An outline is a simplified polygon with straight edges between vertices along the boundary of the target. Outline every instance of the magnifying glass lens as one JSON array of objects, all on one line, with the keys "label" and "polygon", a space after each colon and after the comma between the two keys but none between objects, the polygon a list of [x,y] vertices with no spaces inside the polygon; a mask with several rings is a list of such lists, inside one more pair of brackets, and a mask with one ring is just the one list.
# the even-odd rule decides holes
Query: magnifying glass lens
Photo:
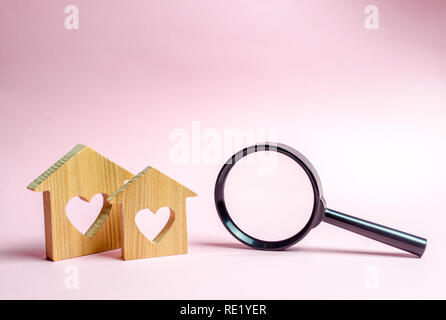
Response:
[{"label": "magnifying glass lens", "polygon": [[255,238],[266,241],[279,241],[291,237],[303,229],[310,218],[313,209],[314,197],[311,183],[305,171],[294,161],[288,157],[276,152],[259,151],[248,155],[235,164],[227,178],[224,192],[226,205],[233,221],[240,229]]}]

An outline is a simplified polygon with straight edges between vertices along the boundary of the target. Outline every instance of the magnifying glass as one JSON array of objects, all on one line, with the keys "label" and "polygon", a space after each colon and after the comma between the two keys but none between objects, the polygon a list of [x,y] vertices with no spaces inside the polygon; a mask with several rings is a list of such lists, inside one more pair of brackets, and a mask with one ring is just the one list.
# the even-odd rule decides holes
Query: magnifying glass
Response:
[{"label": "magnifying glass", "polygon": [[[241,242],[253,248],[264,250],[280,250],[288,248],[304,238],[309,232],[312,229],[319,225],[322,221],[350,231],[411,253],[419,257],[424,253],[427,243],[426,239],[404,232],[352,216],[327,208],[322,193],[321,183],[318,174],[307,158],[293,148],[287,145],[279,143],[267,143],[258,144],[245,148],[236,153],[225,163],[220,171],[216,181],[214,193],[216,208],[219,216],[226,229],[237,239]],[[276,241],[266,240],[262,240],[249,234],[240,228],[233,219],[228,210],[225,201],[225,185],[230,171],[234,168],[235,164],[243,158],[249,155],[260,151],[275,152],[286,156],[295,161],[303,170],[310,181],[313,195],[313,204],[310,217],[301,230],[287,238]]]}]

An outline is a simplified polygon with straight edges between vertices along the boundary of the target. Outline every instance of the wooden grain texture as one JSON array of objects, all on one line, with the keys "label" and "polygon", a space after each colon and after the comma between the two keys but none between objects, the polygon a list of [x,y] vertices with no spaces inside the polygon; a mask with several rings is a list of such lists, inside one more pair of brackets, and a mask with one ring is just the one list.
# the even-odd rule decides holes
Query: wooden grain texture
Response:
[{"label": "wooden grain texture", "polygon": [[78,144],[48,169],[38,177],[29,184],[27,188],[31,190],[34,190],[42,183],[61,167],[68,161],[86,147],[86,146],[82,144]]},{"label": "wooden grain texture", "polygon": [[[187,237],[186,214],[186,198],[196,196],[195,193],[152,167],[147,167],[108,198],[108,201],[119,208],[121,217],[122,237],[121,243],[122,247],[122,256],[124,260],[147,258],[187,253],[188,248]],[[140,210],[148,208],[155,214],[161,207],[168,207],[170,210],[170,216],[166,225],[160,233],[153,241],[145,237],[138,228],[135,222],[135,216]]]},{"label": "wooden grain texture", "polygon": [[[122,185],[124,181],[132,178],[134,175],[85,145],[78,145],[30,184],[28,188],[37,192],[43,192],[46,246],[47,257],[54,261],[120,248],[121,233],[120,220],[118,208],[113,208],[105,199]],[[98,218],[103,220],[103,225],[98,228],[97,232],[91,239],[84,235],[73,226],[67,217],[65,211],[66,205],[70,199],[77,196],[86,201],[90,201],[93,196],[99,193],[104,196],[104,205]]]}]

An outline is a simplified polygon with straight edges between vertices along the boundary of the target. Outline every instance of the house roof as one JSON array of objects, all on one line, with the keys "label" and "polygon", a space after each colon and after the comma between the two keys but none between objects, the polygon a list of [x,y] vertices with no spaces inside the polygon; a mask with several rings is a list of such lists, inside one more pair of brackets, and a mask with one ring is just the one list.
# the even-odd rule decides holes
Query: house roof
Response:
[{"label": "house roof", "polygon": [[28,189],[33,190],[37,187],[54,173],[66,163],[77,154],[86,147],[86,145],[80,144],[78,144],[48,169],[43,173],[27,186]]},{"label": "house roof", "polygon": [[[111,201],[120,194],[133,184],[141,177],[147,173],[150,169],[157,170],[148,165],[146,168],[145,168],[130,180],[128,181],[107,198],[107,201]],[[192,196],[196,196],[196,193],[189,189],[185,187],[173,179],[169,177],[168,176],[169,179],[178,184],[190,192]]]},{"label": "house roof", "polygon": [[148,170],[152,167],[148,166],[136,175],[130,180],[129,180],[122,186],[118,189],[112,194],[107,198],[107,201],[111,201],[122,192],[133,184],[137,180],[146,173],[148,172]]}]

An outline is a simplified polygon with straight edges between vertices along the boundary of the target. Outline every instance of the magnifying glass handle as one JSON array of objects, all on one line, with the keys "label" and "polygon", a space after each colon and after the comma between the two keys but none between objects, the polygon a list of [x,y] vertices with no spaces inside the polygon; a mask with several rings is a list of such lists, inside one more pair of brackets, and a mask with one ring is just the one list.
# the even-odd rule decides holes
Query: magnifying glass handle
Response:
[{"label": "magnifying glass handle", "polygon": [[387,227],[368,221],[326,208],[323,220],[328,223],[350,231],[400,249],[421,257],[425,249],[428,240],[410,234]]}]

